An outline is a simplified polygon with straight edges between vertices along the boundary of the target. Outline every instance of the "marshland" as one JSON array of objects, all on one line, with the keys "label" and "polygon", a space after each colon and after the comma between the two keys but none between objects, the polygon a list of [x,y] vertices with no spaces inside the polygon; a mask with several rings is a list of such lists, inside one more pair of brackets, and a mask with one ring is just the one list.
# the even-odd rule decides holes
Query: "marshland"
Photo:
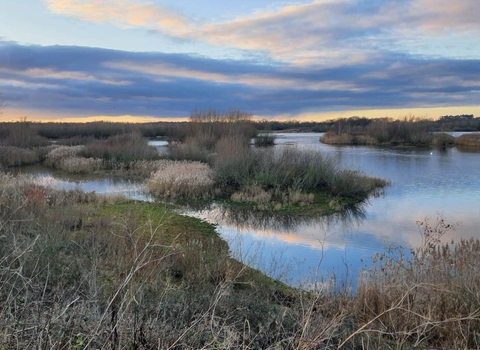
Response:
[{"label": "marshland", "polygon": [[[297,133],[273,133],[283,127],[279,123],[253,122],[247,112],[194,111],[189,123],[127,124],[114,123],[50,124],[23,122],[1,124],[2,143],[0,150],[2,168],[0,210],[0,322],[3,326],[0,342],[4,348],[192,348],[299,349],[424,348],[479,348],[480,297],[478,228],[480,224],[480,155],[473,144],[477,134],[456,137],[470,139],[468,148],[422,141],[417,147],[383,147],[321,144],[318,140],[330,129],[332,134],[339,123],[291,126]],[[448,127],[437,121],[423,131],[429,133],[459,130],[453,126],[468,123],[471,132],[477,118],[450,117]],[[110,193],[101,193],[106,180],[113,184]],[[419,128],[416,120],[404,120],[413,129]],[[135,193],[119,191],[115,188],[130,188]],[[393,120],[385,128],[399,128]],[[322,132],[298,133],[305,129]]]}]

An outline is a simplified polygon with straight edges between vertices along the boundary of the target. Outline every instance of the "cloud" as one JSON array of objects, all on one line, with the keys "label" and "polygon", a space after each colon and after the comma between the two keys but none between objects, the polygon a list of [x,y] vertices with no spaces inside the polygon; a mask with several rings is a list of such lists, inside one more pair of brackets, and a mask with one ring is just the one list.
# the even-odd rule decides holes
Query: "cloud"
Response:
[{"label": "cloud", "polygon": [[111,23],[124,28],[140,27],[156,29],[168,34],[172,34],[180,36],[187,31],[189,26],[187,20],[181,16],[173,12],[149,2],[143,2],[127,0],[92,0],[88,1],[82,0],[46,0],[49,8],[53,12],[59,14],[78,18],[82,20],[89,21],[102,24]]},{"label": "cloud", "polygon": [[295,65],[277,64],[267,65],[253,61],[218,60],[184,54],[175,54],[131,52],[83,47],[55,46],[26,46],[5,42],[0,44],[0,88],[9,107],[68,115],[136,115],[158,117],[187,117],[194,108],[243,109],[261,117],[281,115],[294,115],[346,110],[476,105],[480,99],[480,60],[422,59],[405,55],[385,54],[374,62],[351,63],[336,67],[323,67],[316,65]]},{"label": "cloud", "polygon": [[[369,61],[377,59],[385,52],[391,51],[406,52],[427,45],[432,39],[444,37],[473,40],[471,36],[480,34],[480,23],[475,15],[480,13],[480,2],[476,0],[462,0],[458,2],[443,0],[394,0],[376,1],[354,0],[315,0],[308,3],[287,6],[274,10],[258,11],[250,15],[219,23],[200,23],[150,2],[127,0],[48,0],[48,6],[53,12],[97,23],[108,23],[127,28],[133,27],[151,30],[176,38],[208,43],[212,45],[265,53],[274,59],[297,64],[319,64],[331,66]],[[474,48],[473,56],[480,57],[480,52]],[[456,46],[456,41],[451,40],[450,45]]]}]

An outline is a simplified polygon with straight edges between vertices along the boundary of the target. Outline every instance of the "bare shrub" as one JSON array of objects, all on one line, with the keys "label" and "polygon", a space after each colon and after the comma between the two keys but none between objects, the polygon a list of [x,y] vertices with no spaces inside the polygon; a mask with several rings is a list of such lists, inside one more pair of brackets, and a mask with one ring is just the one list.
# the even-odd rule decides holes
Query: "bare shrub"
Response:
[{"label": "bare shrub", "polygon": [[183,143],[171,143],[169,148],[170,150],[169,154],[166,156],[170,159],[177,160],[183,160],[194,161],[207,162],[210,152],[205,144],[205,140],[201,140],[196,137],[187,137]]},{"label": "bare shrub", "polygon": [[0,146],[0,165],[6,167],[10,167],[34,164],[39,162],[39,158],[37,154],[34,150],[27,149],[10,146]]},{"label": "bare shrub", "polygon": [[439,147],[452,146],[455,142],[455,137],[445,133],[436,133],[433,137],[431,142],[432,146]]},{"label": "bare shrub", "polygon": [[260,157],[256,157],[254,152],[244,140],[232,138],[221,138],[216,147],[216,153],[213,159],[214,178],[217,185],[224,190],[228,191],[240,189],[244,185],[248,184],[260,162],[262,161]]},{"label": "bare shrub", "polygon": [[254,138],[254,142],[255,146],[259,147],[263,147],[274,146],[276,137],[274,134],[268,133],[261,133]]},{"label": "bare shrub", "polygon": [[425,146],[431,144],[434,137],[430,130],[433,126],[432,122],[427,120],[417,118],[413,117],[406,117],[402,120],[394,120],[386,118],[373,119],[357,125],[354,120],[337,120],[334,124],[334,129],[327,132],[320,139],[321,142],[329,144],[351,144],[364,145],[387,144],[395,145],[398,144],[403,144]]},{"label": "bare shrub", "polygon": [[12,123],[6,123],[4,124],[6,131],[5,137],[1,139],[0,144],[7,146],[11,146],[21,148],[33,148],[45,146],[49,145],[50,141],[42,136],[38,135],[37,129],[37,125],[28,121],[27,121],[26,117],[20,120],[20,121]]},{"label": "bare shrub", "polygon": [[105,164],[114,164],[118,163],[127,164],[133,161],[140,160],[153,160],[159,158],[158,150],[154,146],[149,146],[147,140],[138,132],[134,132],[127,134],[122,134],[110,137],[105,141],[98,141],[87,144],[82,153],[83,156],[89,158],[99,158],[109,162]]},{"label": "bare shrub", "polygon": [[154,194],[161,197],[170,198],[189,198],[193,199],[204,198],[211,198],[213,188],[212,169],[206,164],[198,162],[176,161],[165,163],[163,167],[155,172],[148,181],[148,189]]}]

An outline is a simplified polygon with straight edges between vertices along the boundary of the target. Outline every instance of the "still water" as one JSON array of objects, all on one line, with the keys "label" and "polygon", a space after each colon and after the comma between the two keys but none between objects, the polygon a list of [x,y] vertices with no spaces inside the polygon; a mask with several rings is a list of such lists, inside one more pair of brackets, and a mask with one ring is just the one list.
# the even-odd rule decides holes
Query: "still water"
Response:
[{"label": "still water", "polygon": [[447,232],[443,237],[445,241],[458,241],[462,238],[480,237],[480,153],[462,151],[456,148],[437,149],[421,148],[387,148],[356,146],[328,146],[318,141],[321,134],[279,134],[276,140],[276,147],[306,147],[332,157],[344,167],[359,170],[369,175],[391,180],[391,186],[385,189],[385,194],[377,198],[371,198],[355,212],[304,221],[280,216],[266,216],[261,213],[231,213],[217,207],[194,214],[216,224],[219,232],[230,244],[233,254],[238,258],[264,271],[268,274],[294,285],[307,285],[316,280],[330,280],[334,277],[338,281],[354,285],[359,269],[368,266],[373,254],[393,248],[408,251],[408,247],[415,247],[421,245],[422,239],[417,222],[428,220],[433,226],[439,217],[444,217],[447,223],[455,225],[455,230]]},{"label": "still water", "polygon": [[[421,244],[422,238],[416,223],[427,219],[433,226],[439,216],[443,216],[447,223],[456,225],[455,230],[446,233],[444,239],[448,241],[480,236],[480,152],[469,152],[454,148],[439,149],[417,148],[385,148],[361,146],[330,146],[319,143],[320,134],[277,134],[276,147],[306,147],[332,157],[345,168],[356,169],[368,174],[390,180],[391,184],[382,196],[370,199],[354,211],[331,216],[308,220],[260,212],[229,212],[218,206],[213,205],[207,210],[185,210],[187,214],[202,218],[217,225],[218,232],[229,242],[232,254],[238,259],[292,285],[308,287],[316,281],[330,281],[334,278],[338,282],[354,285],[360,268],[369,267],[373,253],[385,252],[390,248],[407,250]],[[115,193],[142,200],[153,200],[145,192],[145,183],[121,179],[63,175],[44,169],[23,169],[23,171],[35,175],[42,184],[65,189],[79,188],[83,190],[109,194]],[[165,152],[165,143],[160,142],[154,146]]]}]

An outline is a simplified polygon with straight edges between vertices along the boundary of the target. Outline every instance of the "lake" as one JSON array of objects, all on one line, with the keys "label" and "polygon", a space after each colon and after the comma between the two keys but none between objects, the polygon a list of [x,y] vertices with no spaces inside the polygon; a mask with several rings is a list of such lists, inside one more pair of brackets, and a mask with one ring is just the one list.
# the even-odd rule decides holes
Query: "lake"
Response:
[{"label": "lake", "polygon": [[[334,280],[337,286],[354,286],[359,269],[370,266],[372,254],[398,250],[408,252],[408,248],[419,246],[423,240],[416,222],[428,220],[432,226],[442,215],[448,224],[455,224],[455,229],[444,234],[445,241],[458,241],[462,238],[480,237],[480,153],[463,151],[456,148],[435,149],[423,148],[389,148],[358,146],[334,146],[322,144],[318,141],[321,134],[277,134],[276,147],[305,147],[332,157],[345,168],[356,169],[369,175],[391,180],[391,186],[387,187],[383,195],[370,199],[354,210],[326,217],[308,219],[261,212],[231,212],[217,205],[201,210],[184,210],[187,214],[201,218],[215,224],[220,235],[228,241],[234,257],[265,272],[269,275],[293,285],[307,288],[317,281],[331,286]],[[141,200],[153,200],[145,192],[145,184],[137,181],[104,177],[74,177],[40,168],[26,168],[21,171],[36,175],[39,182],[57,188],[75,188],[102,193],[117,193]],[[161,152],[165,152],[165,144],[159,141],[156,145]]]},{"label": "lake", "polygon": [[360,170],[369,175],[388,179],[392,183],[381,197],[370,199],[355,212],[307,221],[284,217],[274,216],[269,217],[260,213],[230,213],[218,207],[193,214],[218,225],[218,231],[230,244],[233,253],[237,258],[261,269],[271,276],[295,285],[306,286],[316,280],[330,281],[334,279],[341,284],[354,285],[360,268],[370,265],[372,254],[398,249],[408,252],[408,248],[420,246],[423,240],[417,222],[428,220],[433,226],[442,215],[448,224],[455,225],[455,229],[445,233],[443,240],[448,241],[480,236],[480,153],[462,151],[456,148],[435,149],[425,148],[387,148],[360,146],[334,146],[322,144],[318,141],[321,134],[303,134],[277,134],[276,147],[306,147],[332,157],[347,168]]}]

